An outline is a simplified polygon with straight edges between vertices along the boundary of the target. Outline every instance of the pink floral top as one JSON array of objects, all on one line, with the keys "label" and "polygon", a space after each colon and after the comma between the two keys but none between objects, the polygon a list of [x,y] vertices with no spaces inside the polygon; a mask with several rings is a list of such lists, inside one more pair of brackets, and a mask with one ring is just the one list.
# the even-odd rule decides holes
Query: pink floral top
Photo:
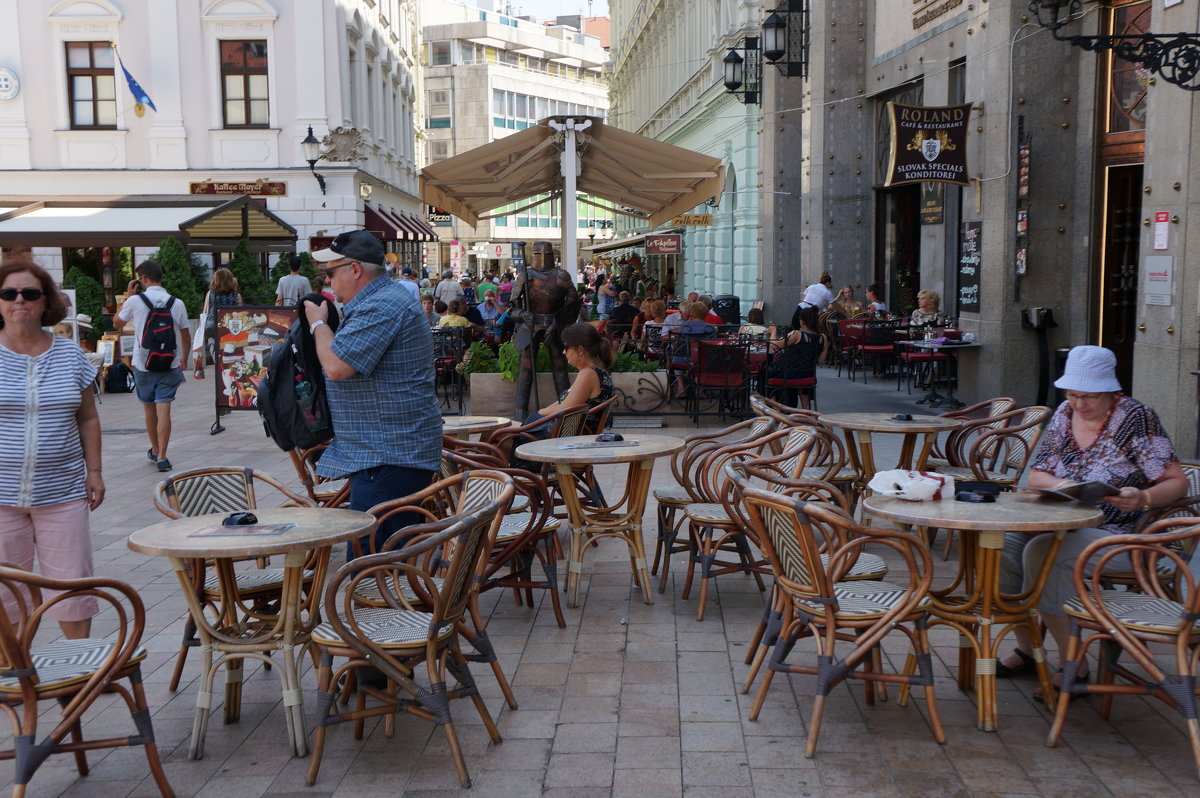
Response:
[{"label": "pink floral top", "polygon": [[[1156,412],[1130,397],[1120,397],[1094,443],[1086,449],[1080,449],[1071,432],[1072,411],[1067,401],[1058,407],[1047,428],[1042,445],[1031,465],[1032,469],[1050,473],[1056,477],[1076,481],[1099,480],[1119,488],[1127,486],[1144,489],[1161,477],[1169,464],[1178,458]],[[1105,515],[1101,528],[1116,532],[1131,532],[1140,512],[1124,513],[1109,503],[1100,505]]]}]

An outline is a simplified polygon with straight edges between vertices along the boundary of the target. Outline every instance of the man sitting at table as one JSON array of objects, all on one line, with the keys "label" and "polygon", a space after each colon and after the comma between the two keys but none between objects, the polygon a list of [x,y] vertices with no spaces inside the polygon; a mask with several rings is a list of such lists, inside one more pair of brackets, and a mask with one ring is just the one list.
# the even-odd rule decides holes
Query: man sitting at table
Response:
[{"label": "man sitting at table", "polygon": [[631,304],[631,294],[627,291],[621,291],[618,296],[618,303],[610,312],[607,330],[610,338],[615,339],[624,338],[630,334],[633,321],[640,311]]},{"label": "man sitting at table", "polygon": [[[382,502],[407,496],[429,485],[440,465],[442,424],[436,392],[432,334],[420,303],[408,290],[389,279],[384,268],[385,254],[377,239],[365,229],[339,234],[327,249],[312,253],[344,308],[345,316],[335,335],[327,325],[328,305],[303,304],[324,373],[335,437],[318,462],[317,474],[330,479],[347,478],[351,491],[349,509],[365,511]],[[400,513],[381,525],[374,538],[374,548],[367,537],[357,542],[364,554],[375,550],[395,531],[419,520]],[[347,560],[355,558],[354,543],[348,545]]]}]

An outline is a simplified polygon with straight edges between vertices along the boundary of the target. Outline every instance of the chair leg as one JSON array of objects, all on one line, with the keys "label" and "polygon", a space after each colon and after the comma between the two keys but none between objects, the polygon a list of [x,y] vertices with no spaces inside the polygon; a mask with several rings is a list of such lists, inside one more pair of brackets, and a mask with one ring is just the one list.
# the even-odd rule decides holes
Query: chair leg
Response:
[{"label": "chair leg", "polygon": [[306,777],[306,785],[311,786],[315,783],[321,764],[326,736],[335,696],[332,671],[332,657],[325,651],[321,652],[321,663],[318,669],[318,695],[312,747],[310,753],[311,761]]},{"label": "chair leg", "polygon": [[130,675],[133,704],[130,708],[135,725],[138,729],[138,736],[145,751],[151,773],[163,798],[174,798],[174,792],[164,771],[154,738],[149,709],[143,685],[140,668]]},{"label": "chair leg", "polygon": [[189,612],[185,625],[181,645],[177,657],[171,680],[168,688],[170,692],[175,692],[179,685],[189,648],[196,646],[198,642],[195,624]]}]

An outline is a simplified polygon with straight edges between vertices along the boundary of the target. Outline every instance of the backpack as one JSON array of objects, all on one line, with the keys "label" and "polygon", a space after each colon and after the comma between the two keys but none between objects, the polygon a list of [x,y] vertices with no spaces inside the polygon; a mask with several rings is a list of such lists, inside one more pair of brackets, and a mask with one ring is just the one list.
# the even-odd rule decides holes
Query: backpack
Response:
[{"label": "backpack", "polygon": [[[263,420],[265,432],[284,452],[296,448],[307,449],[331,440],[334,433],[323,374],[306,318],[302,313],[283,338],[272,347],[266,365],[267,371],[258,385],[257,408]],[[336,313],[331,313],[328,324],[336,332],[337,321]],[[314,300],[316,295],[311,294],[303,299]],[[322,301],[332,305],[328,298],[320,297]]]},{"label": "backpack", "polygon": [[128,393],[135,391],[135,379],[132,370],[122,362],[118,361],[107,367],[104,382],[104,392],[109,393]]},{"label": "backpack", "polygon": [[166,372],[171,370],[176,351],[175,323],[170,310],[176,297],[169,297],[168,301],[161,307],[154,306],[144,294],[138,294],[149,310],[149,314],[142,331],[140,346],[145,352],[145,370],[151,372]]}]

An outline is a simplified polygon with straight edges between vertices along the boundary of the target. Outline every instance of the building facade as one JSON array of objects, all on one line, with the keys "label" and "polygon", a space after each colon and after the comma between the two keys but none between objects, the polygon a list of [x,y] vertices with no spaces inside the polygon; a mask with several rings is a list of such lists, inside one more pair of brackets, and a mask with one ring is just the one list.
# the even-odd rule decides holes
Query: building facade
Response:
[{"label": "building facade", "polygon": [[[609,73],[611,104],[609,124],[721,159],[725,165],[726,187],[717,207],[701,206],[695,210],[703,222],[710,215],[709,224],[681,226],[682,251],[675,280],[677,293],[736,294],[745,306],[763,296],[764,280],[771,280],[760,259],[760,197],[763,190],[759,159],[761,127],[758,104],[746,104],[723,88],[723,56],[761,23],[762,3],[751,0],[610,0],[613,40]],[[633,220],[617,221],[617,241],[629,240],[644,232]]]},{"label": "building facade", "polygon": [[[983,347],[960,357],[963,394],[969,399],[1009,394],[1023,403],[1055,400],[1045,384],[1058,374],[1053,357],[1044,373],[1039,364],[1039,336],[1045,335],[1051,350],[1098,343],[1116,351],[1125,390],[1157,409],[1182,456],[1197,455],[1197,291],[1200,263],[1194,246],[1200,210],[1191,166],[1197,138],[1197,95],[1109,52],[1091,53],[1057,40],[1035,20],[1026,1],[874,3],[863,0],[812,1],[810,81],[765,75],[763,169],[780,189],[801,194],[798,207],[782,194],[764,194],[762,263],[784,265],[778,280],[768,280],[767,309],[790,310],[802,286],[828,270],[836,283],[881,284],[893,312],[910,311],[918,290],[932,289],[942,296],[942,309],[976,334]],[[929,107],[971,103],[966,145],[969,184],[888,185],[887,168],[892,140],[887,118],[888,102]],[[1115,2],[1082,4],[1080,17],[1061,30],[1061,35],[1200,31],[1200,10],[1196,3]],[[1030,308],[1048,308],[1056,325],[1040,333],[1022,324]]]},{"label": "building facade", "polygon": [[[583,114],[603,119],[608,111],[607,88],[600,69],[607,57],[598,40],[569,25],[543,24],[497,12],[493,0],[465,3],[448,0],[422,0],[425,108],[424,130],[428,164],[450,158],[534,125],[539,119],[556,114]],[[449,215],[438,216],[437,229],[443,241],[439,250],[430,249],[429,259],[437,258],[444,267],[460,269],[507,266],[512,241],[555,240],[561,239],[561,207],[549,202],[524,209],[538,197],[496,210],[497,218],[482,221],[475,228]],[[580,203],[579,224],[582,229],[603,213]]]},{"label": "building facade", "polygon": [[[22,247],[26,203],[101,205],[114,199],[136,208],[247,193],[294,231],[296,249],[373,221],[391,249],[410,259],[420,257],[419,240],[432,232],[400,225],[396,217],[425,218],[417,198],[422,92],[416,50],[420,33],[416,0],[198,0],[178,3],[147,0],[0,0],[0,52],[17,85],[0,99],[0,168],[2,172],[0,246]],[[156,107],[137,114],[121,65],[136,78]],[[44,241],[32,253],[53,271],[62,271],[63,250]],[[102,249],[129,248],[122,229],[97,232],[93,246]],[[301,144],[311,129],[322,143],[315,169],[325,186],[311,172]]]}]

